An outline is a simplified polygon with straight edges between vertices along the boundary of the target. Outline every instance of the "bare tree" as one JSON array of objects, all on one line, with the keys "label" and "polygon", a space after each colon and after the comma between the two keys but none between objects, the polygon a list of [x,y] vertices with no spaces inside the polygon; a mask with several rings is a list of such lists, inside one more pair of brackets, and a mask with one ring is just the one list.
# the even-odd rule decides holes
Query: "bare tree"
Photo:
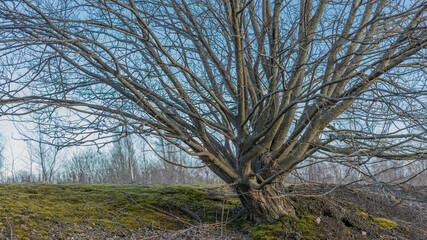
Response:
[{"label": "bare tree", "polygon": [[131,136],[127,136],[127,134],[123,140],[123,141],[126,152],[127,162],[127,167],[129,178],[129,183],[134,183],[135,181],[135,163],[136,165],[135,156],[135,152],[132,141],[131,140]]},{"label": "bare tree", "polygon": [[0,133],[0,182],[3,178],[3,174],[4,158],[5,160],[4,153],[5,146],[4,142],[4,139]]},{"label": "bare tree", "polygon": [[141,177],[140,182],[143,184],[147,184],[149,183],[150,173],[151,168],[150,165],[147,152],[146,145],[145,141],[139,141],[137,145],[136,158],[139,159],[140,179]]},{"label": "bare tree", "polygon": [[28,158],[26,164],[28,164],[29,169],[28,178],[29,176],[28,182],[34,182],[35,178],[34,179],[34,174],[33,170],[35,162],[35,159],[31,152],[31,148],[32,150],[33,148],[32,142],[28,139],[27,138],[25,142],[26,142],[28,154]]},{"label": "bare tree", "polygon": [[96,159],[91,151],[88,151],[84,152],[74,153],[70,161],[69,166],[67,169],[69,173],[69,178],[71,178],[73,183],[94,183],[90,180],[93,180],[94,167],[98,165],[94,162],[94,159]]},{"label": "bare tree", "polygon": [[252,220],[256,222],[272,221],[285,214],[294,214],[291,202],[282,192],[282,181],[305,159],[323,160],[348,158],[357,163],[360,172],[369,175],[370,169],[363,167],[371,161],[396,160],[426,160],[426,104],[425,49],[427,44],[426,15],[427,3],[423,0],[404,0],[400,1],[374,0],[333,1],[327,0],[226,0],[222,1],[194,0],[117,0],[103,1],[85,0],[43,1],[16,0],[0,2],[0,45],[2,70],[0,86],[0,114],[21,116],[37,111],[61,126],[63,144],[68,145],[96,140],[108,140],[126,125],[130,133],[148,133],[159,136],[189,154],[197,157],[226,183],[233,184]]},{"label": "bare tree", "polygon": [[135,163],[136,165],[135,156],[135,151],[133,147],[133,144],[130,137],[126,134],[123,138],[117,139],[114,143],[112,151],[112,162],[115,178],[116,176],[116,183],[131,183],[135,182]]},{"label": "bare tree", "polygon": [[89,184],[96,183],[112,183],[112,175],[110,171],[110,165],[112,161],[109,160],[109,156],[107,154],[99,152],[89,148],[84,151],[81,151],[73,153],[71,159],[66,163],[67,167],[61,171],[63,176],[61,180],[62,182],[83,183]]},{"label": "bare tree", "polygon": [[[40,176],[39,181],[45,183],[51,183],[55,174],[59,168],[62,160],[59,149],[54,142],[51,142],[45,138],[49,138],[45,135],[47,134],[41,130],[41,124],[37,124],[32,133],[33,134],[32,139],[35,140],[27,144],[28,149],[29,153],[29,159],[32,169],[32,163],[36,163],[39,167],[39,172]],[[58,138],[55,130],[49,129],[49,133],[54,141]],[[48,142],[52,143],[52,145],[46,143]]]},{"label": "bare tree", "polygon": [[[157,156],[160,160],[164,160],[162,166],[164,174],[163,179],[162,179],[164,183],[177,184],[186,184],[186,177],[183,175],[192,174],[187,171],[181,166],[188,166],[189,167],[195,164],[191,164],[191,159],[187,159],[188,155],[187,155],[180,149],[176,147],[177,143],[172,144],[168,142],[163,139],[159,139],[158,143],[156,143],[156,148],[152,150]],[[153,146],[150,144],[151,148]]]}]

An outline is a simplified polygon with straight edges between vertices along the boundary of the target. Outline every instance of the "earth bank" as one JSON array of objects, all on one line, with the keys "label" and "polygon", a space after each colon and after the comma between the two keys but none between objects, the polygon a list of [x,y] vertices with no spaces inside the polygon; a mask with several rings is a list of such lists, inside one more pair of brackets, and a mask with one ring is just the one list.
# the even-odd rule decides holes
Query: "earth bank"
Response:
[{"label": "earth bank", "polygon": [[180,186],[93,185],[3,184],[0,187],[0,239],[161,239],[427,239],[427,201],[427,187],[361,185],[339,186],[323,184],[306,184],[288,185],[283,192],[290,197],[296,216],[284,216],[274,224],[263,224],[255,225],[248,221],[247,215],[230,187],[222,185]]}]

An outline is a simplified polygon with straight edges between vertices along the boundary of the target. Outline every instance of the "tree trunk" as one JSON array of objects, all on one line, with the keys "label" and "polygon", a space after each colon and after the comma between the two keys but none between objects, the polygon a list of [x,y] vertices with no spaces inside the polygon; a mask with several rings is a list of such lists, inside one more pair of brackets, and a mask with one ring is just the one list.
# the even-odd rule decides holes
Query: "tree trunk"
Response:
[{"label": "tree trunk", "polygon": [[270,223],[274,222],[283,216],[288,215],[295,216],[295,210],[292,202],[286,194],[285,196],[283,184],[279,183],[271,183],[273,184],[267,185],[260,190],[254,189],[246,185],[239,185],[235,187],[236,190],[243,205],[246,209],[251,220],[256,223]]}]

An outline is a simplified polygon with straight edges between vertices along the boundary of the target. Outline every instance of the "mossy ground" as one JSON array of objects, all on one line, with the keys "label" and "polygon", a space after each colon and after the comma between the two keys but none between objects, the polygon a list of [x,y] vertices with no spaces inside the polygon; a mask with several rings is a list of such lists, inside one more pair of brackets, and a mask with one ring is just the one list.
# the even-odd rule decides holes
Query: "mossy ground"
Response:
[{"label": "mossy ground", "polygon": [[358,215],[363,217],[366,220],[370,220],[371,222],[371,224],[376,224],[380,225],[383,228],[389,229],[398,227],[398,224],[394,221],[384,218],[379,218],[372,215],[367,214],[367,213],[362,211],[358,211],[357,213]]},{"label": "mossy ground", "polygon": [[290,238],[293,236],[298,236],[303,239],[315,239],[322,234],[316,229],[315,223],[316,217],[312,215],[307,214],[296,218],[292,216],[285,216],[273,224],[261,224],[254,227],[249,230],[253,239],[262,240],[278,240],[283,239],[283,232],[286,238]]},{"label": "mossy ground", "polygon": [[[348,187],[336,188],[332,185],[290,185],[285,189],[294,205],[296,217],[285,216],[273,224],[263,224],[255,225],[248,220],[239,201],[232,193],[230,188],[220,185],[145,186],[141,185],[59,185],[37,184],[0,184],[0,239],[159,239],[261,239],[265,240],[282,239],[427,239],[427,232],[425,228],[427,218],[425,214],[427,205],[417,204],[421,201],[396,203],[391,197],[371,186]],[[399,198],[408,197],[415,199],[427,199],[427,187],[410,190],[398,188],[394,192]]]},{"label": "mossy ground", "polygon": [[90,231],[101,231],[113,235],[126,236],[133,232],[149,229],[162,229],[175,230],[195,224],[195,220],[181,210],[184,208],[196,214],[202,222],[209,223],[216,222],[231,216],[230,209],[235,208],[238,200],[230,199],[223,201],[216,201],[205,198],[208,194],[205,188],[194,186],[143,186],[121,185],[59,185],[37,184],[4,184],[0,188],[0,239],[13,236],[17,239],[64,239]]}]

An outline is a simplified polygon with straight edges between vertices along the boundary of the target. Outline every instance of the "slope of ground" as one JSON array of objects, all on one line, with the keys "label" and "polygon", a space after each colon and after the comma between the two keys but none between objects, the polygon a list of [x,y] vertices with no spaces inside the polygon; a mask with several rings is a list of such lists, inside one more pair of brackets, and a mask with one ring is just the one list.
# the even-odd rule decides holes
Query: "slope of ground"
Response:
[{"label": "slope of ground", "polygon": [[285,190],[294,202],[297,218],[285,216],[274,224],[263,224],[255,226],[248,221],[242,207],[229,188],[222,186],[143,186],[121,185],[58,185],[36,184],[1,184],[0,189],[0,239],[427,239],[426,187],[396,187],[380,188],[376,186],[358,186],[336,187],[332,185],[289,185]]},{"label": "slope of ground", "polygon": [[[427,191],[427,187],[401,186],[396,187],[386,186],[381,187],[370,185],[355,185],[343,187],[328,185],[291,185],[286,190],[288,195],[290,195],[297,213],[297,220],[286,216],[274,225],[263,225],[254,227],[250,230],[254,233],[253,237],[260,239],[427,239]],[[275,229],[267,233],[262,232],[262,228]]]}]

